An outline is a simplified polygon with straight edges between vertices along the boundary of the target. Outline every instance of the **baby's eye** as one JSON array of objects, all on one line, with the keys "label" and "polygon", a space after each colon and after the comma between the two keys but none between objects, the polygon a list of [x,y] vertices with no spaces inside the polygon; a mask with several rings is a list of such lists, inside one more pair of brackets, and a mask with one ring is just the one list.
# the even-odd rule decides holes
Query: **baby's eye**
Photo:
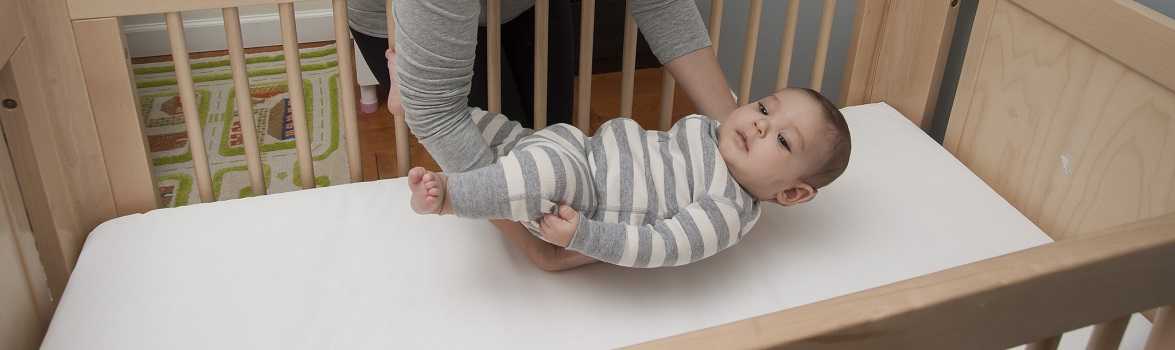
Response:
[{"label": "baby's eye", "polygon": [[790,146],[787,141],[785,137],[781,134],[777,136],[778,140],[782,146],[790,152],[791,152]]},{"label": "baby's eye", "polygon": [[768,112],[764,105],[763,106],[762,102],[757,102],[758,108],[759,108],[759,112],[764,115],[768,115]]}]

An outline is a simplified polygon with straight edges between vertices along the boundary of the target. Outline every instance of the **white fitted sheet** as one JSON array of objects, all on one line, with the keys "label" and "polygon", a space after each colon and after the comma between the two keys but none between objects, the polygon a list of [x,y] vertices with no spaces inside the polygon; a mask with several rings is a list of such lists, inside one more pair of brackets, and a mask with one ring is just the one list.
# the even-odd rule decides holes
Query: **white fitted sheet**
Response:
[{"label": "white fitted sheet", "polygon": [[[844,109],[853,135],[854,151],[848,172],[809,204],[786,209],[769,204],[754,230],[740,244],[709,259],[683,267],[651,270],[627,269],[601,264],[558,274],[538,271],[486,221],[416,215],[408,208],[408,191],[404,179],[361,183],[155,211],[115,219],[98,226],[89,237],[43,344],[43,349],[263,349],[373,349],[433,347],[610,348],[682,333],[851,293],[1049,242],[1049,238],[930,138],[887,104],[881,103]],[[1145,322],[1134,321],[1128,334],[1137,335]]]}]

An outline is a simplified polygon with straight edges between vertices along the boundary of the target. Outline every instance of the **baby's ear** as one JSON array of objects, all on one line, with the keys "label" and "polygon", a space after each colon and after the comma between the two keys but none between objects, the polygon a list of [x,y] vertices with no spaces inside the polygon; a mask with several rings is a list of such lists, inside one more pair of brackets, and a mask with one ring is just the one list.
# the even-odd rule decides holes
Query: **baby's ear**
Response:
[{"label": "baby's ear", "polygon": [[809,185],[801,182],[791,187],[777,193],[773,201],[783,206],[790,206],[804,203],[809,201],[816,195],[817,191],[816,189]]}]

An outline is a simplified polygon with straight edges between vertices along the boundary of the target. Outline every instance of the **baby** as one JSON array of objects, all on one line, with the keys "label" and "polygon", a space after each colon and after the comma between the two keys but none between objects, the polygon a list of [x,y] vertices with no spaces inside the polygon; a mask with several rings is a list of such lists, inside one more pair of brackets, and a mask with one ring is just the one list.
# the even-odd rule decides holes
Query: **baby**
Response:
[{"label": "baby", "polygon": [[785,89],[737,109],[722,123],[698,115],[680,119],[669,131],[645,131],[632,119],[617,118],[603,124],[590,138],[572,126],[559,123],[533,133],[502,116],[475,110],[474,121],[499,158],[495,164],[463,173],[434,173],[418,167],[410,170],[411,205],[418,213],[519,221],[544,240],[611,264],[646,268],[681,265],[704,259],[738,242],[750,230],[760,215],[760,202],[771,202],[786,206],[808,202],[823,188],[839,176],[847,166],[851,146],[849,131],[842,114],[823,96],[810,89]]}]

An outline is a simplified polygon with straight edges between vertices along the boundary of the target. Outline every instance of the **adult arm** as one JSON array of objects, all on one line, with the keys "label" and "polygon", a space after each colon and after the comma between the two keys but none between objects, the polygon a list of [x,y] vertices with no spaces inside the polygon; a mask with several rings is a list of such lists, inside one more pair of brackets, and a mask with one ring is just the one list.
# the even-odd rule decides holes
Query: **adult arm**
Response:
[{"label": "adult arm", "polygon": [[445,172],[467,171],[492,163],[493,154],[472,121],[468,101],[474,63],[480,5],[477,0],[399,0],[394,2],[393,13],[396,19],[395,75],[407,125]]},{"label": "adult arm", "polygon": [[634,0],[632,9],[632,13],[653,52],[683,88],[702,114],[721,121],[736,107],[735,103],[710,41],[703,21],[693,0]]}]

